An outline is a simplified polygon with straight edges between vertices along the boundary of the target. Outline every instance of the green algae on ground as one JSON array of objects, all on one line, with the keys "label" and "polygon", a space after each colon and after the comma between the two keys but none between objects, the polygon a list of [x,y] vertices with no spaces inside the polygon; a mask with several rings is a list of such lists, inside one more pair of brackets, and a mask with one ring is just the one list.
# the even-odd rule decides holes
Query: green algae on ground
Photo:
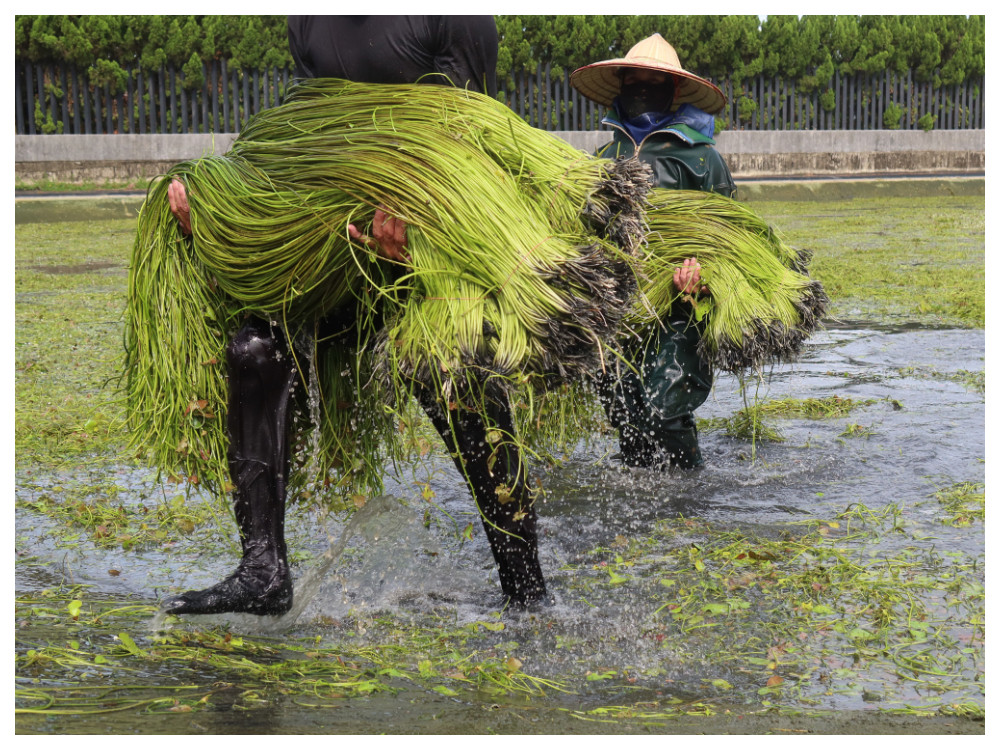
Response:
[{"label": "green algae on ground", "polygon": [[[151,634],[146,623],[156,609],[140,603],[91,599],[84,587],[43,591],[15,599],[15,621],[49,622],[47,643],[17,642],[16,713],[53,714],[96,711],[175,712],[210,710],[220,705],[251,711],[283,700],[316,710],[382,692],[421,689],[469,702],[551,699],[558,695],[585,696],[591,708],[566,709],[582,720],[654,724],[672,717],[769,710],[789,713],[812,711],[839,696],[890,712],[981,717],[985,607],[982,557],[918,546],[925,532],[916,518],[895,504],[879,510],[855,503],[834,518],[751,529],[729,529],[696,519],[664,519],[647,535],[591,549],[580,562],[564,565],[568,596],[585,601],[596,590],[642,592],[631,600],[647,604],[640,639],[645,648],[641,664],[608,668],[590,661],[548,676],[544,664],[524,665],[500,615],[459,625],[446,613],[356,615],[317,623],[318,634],[269,638],[179,627]],[[674,686],[662,675],[679,660],[697,666],[701,681]],[[541,612],[536,625],[542,639],[550,626]],[[170,687],[157,684],[160,672],[171,674]],[[622,705],[620,696],[635,693],[638,702]],[[892,549],[879,544],[886,535],[895,539]]]},{"label": "green algae on ground", "polygon": [[157,544],[173,544],[178,537],[191,533],[197,526],[217,521],[207,505],[188,502],[184,495],[179,494],[148,504],[126,505],[117,499],[123,488],[111,482],[102,487],[67,483],[49,488],[35,487],[30,498],[16,500],[16,506],[48,517],[57,523],[56,528],[69,532],[75,541],[76,535],[71,532],[81,529],[96,546],[129,549]]},{"label": "green algae on ground", "polygon": [[[784,438],[778,428],[772,424],[773,420],[794,418],[819,419],[842,418],[857,409],[886,401],[894,410],[903,407],[896,399],[854,399],[834,395],[829,397],[800,399],[792,398],[760,400],[749,404],[729,417],[698,420],[698,428],[704,431],[723,430],[729,436],[754,442],[761,441],[782,442]],[[859,425],[849,426],[844,430],[850,436],[871,434]]]},{"label": "green algae on ground", "polygon": [[[135,714],[271,709],[275,701],[289,701],[302,708],[322,710],[380,693],[398,694],[415,688],[474,704],[527,700],[543,711],[558,706],[557,695],[577,696],[577,708],[559,707],[579,720],[654,727],[684,717],[775,711],[782,715],[823,714],[818,707],[838,698],[863,702],[885,713],[982,718],[983,647],[985,635],[985,596],[982,558],[917,546],[925,532],[918,520],[898,505],[876,510],[857,503],[833,518],[752,529],[729,529],[696,519],[663,519],[649,535],[594,548],[562,573],[569,573],[567,595],[585,601],[598,588],[612,591],[643,590],[633,601],[647,603],[640,640],[646,646],[641,664],[607,667],[591,661],[549,676],[543,665],[523,665],[499,615],[459,625],[448,614],[350,616],[318,623],[321,633],[272,638],[238,635],[221,628],[148,632],[144,621],[156,612],[152,606],[90,599],[83,587],[42,592],[16,599],[15,619],[51,622],[47,644],[18,643],[16,713],[48,715],[125,711]],[[696,666],[702,680],[676,685],[662,676],[678,659]],[[548,627],[542,613],[536,625],[542,638]],[[169,687],[157,683],[160,672],[172,675]],[[892,549],[879,544],[886,535],[895,539]]]},{"label": "green algae on ground", "polygon": [[789,245],[814,252],[809,274],[822,283],[832,302],[829,318],[895,318],[978,327],[985,326],[985,196],[866,198],[839,202],[755,201],[750,205],[779,230]]},{"label": "green algae on ground", "polygon": [[918,377],[959,383],[968,389],[981,393],[985,393],[985,371],[971,371],[960,369],[953,373],[941,372],[933,368],[914,366],[908,366],[897,369],[900,375],[906,377]]},{"label": "green algae on ground", "polygon": [[[487,700],[509,695],[540,696],[567,690],[558,680],[532,675],[501,643],[477,644],[481,633],[501,633],[505,627],[499,618],[458,625],[442,622],[417,625],[396,621],[391,616],[348,623],[325,623],[324,635],[274,638],[238,636],[224,629],[190,630],[177,628],[150,635],[145,632],[155,607],[89,599],[81,586],[68,590],[45,591],[15,600],[15,618],[49,619],[62,636],[49,645],[18,644],[16,714],[50,714],[120,711],[189,711],[211,709],[220,693],[231,707],[251,710],[281,699],[314,708],[379,692],[398,692],[405,686],[418,686],[445,696]],[[160,685],[155,674],[167,669],[175,686]],[[77,684],[72,688],[62,687],[67,679]]]},{"label": "green algae on ground", "polygon": [[946,515],[940,522],[953,526],[960,527],[970,526],[974,521],[985,522],[985,485],[981,482],[959,482],[938,490],[934,495]]},{"label": "green algae on ground", "polygon": [[[765,535],[753,530],[729,530],[695,519],[661,521],[655,534],[641,539],[621,540],[612,548],[593,548],[587,561],[572,568],[571,588],[584,600],[595,587],[628,586],[645,588],[638,600],[650,602],[648,625],[643,637],[671,649],[675,657],[704,663],[704,671],[716,677],[696,699],[800,708],[827,702],[835,695],[852,696],[885,709],[962,710],[978,705],[984,679],[985,599],[983,558],[918,546],[924,532],[903,509],[891,505],[878,511],[857,503],[832,520],[777,525]],[[880,539],[887,535],[911,541],[892,550],[879,546]],[[914,694],[939,696],[939,700],[914,704]]]},{"label": "green algae on ground", "polygon": [[123,442],[119,427],[122,413],[115,394],[114,381],[122,355],[122,320],[128,251],[134,231],[134,221],[115,221],[16,226],[15,293],[15,445],[18,463],[55,464],[101,454],[115,453]]}]

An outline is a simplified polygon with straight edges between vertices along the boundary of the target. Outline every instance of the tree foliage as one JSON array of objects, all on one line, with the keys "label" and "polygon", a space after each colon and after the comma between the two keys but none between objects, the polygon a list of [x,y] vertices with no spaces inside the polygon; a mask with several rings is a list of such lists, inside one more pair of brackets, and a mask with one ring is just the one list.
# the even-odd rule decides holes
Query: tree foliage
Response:
[{"label": "tree foliage", "polygon": [[285,16],[90,16],[15,16],[15,56],[19,61],[68,63],[88,70],[92,84],[116,84],[124,79],[126,70],[156,71],[162,66],[172,65],[183,71],[188,84],[200,85],[201,62],[222,58],[231,66],[262,69],[290,64]]},{"label": "tree foliage", "polygon": [[[913,71],[916,80],[945,84],[957,83],[985,73],[985,20],[983,16],[768,16],[762,23],[756,15],[680,16],[676,15],[604,16],[563,15],[559,16],[496,16],[500,42],[498,72],[501,78],[520,71],[534,72],[539,64],[551,64],[554,75],[596,61],[624,55],[633,44],[657,31],[675,47],[684,67],[717,80],[729,78],[736,82],[761,74],[794,78],[808,89],[825,89],[835,72]],[[184,71],[186,80],[198,78],[200,62],[223,58],[233,67],[264,69],[291,64],[284,16],[15,16],[15,55],[18,60],[68,63],[88,68],[93,82],[115,84],[127,69],[155,70],[170,64]]]}]

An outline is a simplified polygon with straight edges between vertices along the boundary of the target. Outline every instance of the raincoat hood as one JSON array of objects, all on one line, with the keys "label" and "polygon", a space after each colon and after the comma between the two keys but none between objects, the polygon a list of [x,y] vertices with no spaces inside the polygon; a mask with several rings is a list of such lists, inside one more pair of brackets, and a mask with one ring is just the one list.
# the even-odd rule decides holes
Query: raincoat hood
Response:
[{"label": "raincoat hood", "polygon": [[715,120],[713,116],[689,104],[683,104],[673,113],[647,113],[631,118],[623,117],[616,97],[614,104],[615,115],[606,117],[602,122],[620,127],[638,144],[654,132],[665,132],[674,134],[689,144],[701,143],[714,144],[714,134]]}]

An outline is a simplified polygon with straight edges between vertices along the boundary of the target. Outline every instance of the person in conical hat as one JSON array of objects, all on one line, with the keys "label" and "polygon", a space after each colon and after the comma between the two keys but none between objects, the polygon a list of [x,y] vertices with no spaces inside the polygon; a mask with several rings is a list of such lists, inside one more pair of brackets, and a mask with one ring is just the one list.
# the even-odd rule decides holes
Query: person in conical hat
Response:
[{"label": "person in conical hat", "polygon": [[[614,129],[613,140],[598,149],[595,155],[606,158],[638,158],[652,168],[655,188],[710,191],[735,198],[736,187],[726,162],[714,146],[715,117],[726,105],[725,95],[713,83],[683,68],[673,47],[658,32],[634,45],[624,57],[600,61],[575,70],[569,82],[586,97],[611,109],[602,122]],[[687,302],[677,302],[653,337],[630,349],[634,369],[623,363],[599,381],[601,399],[611,424],[618,429],[621,461],[627,466],[690,469],[703,466],[693,411],[707,399],[712,386],[712,371],[696,352],[701,333]],[[674,283],[680,292],[692,295],[711,293],[702,282],[697,258],[689,258],[674,273]]]},{"label": "person in conical hat", "polygon": [[644,70],[665,74],[672,79],[675,92],[672,102],[676,105],[688,103],[710,114],[717,114],[725,107],[726,99],[721,90],[711,82],[683,68],[673,47],[660,34],[656,33],[631,47],[625,57],[598,62],[578,68],[571,76],[571,83],[581,94],[598,103],[610,107],[621,92],[624,73]]}]

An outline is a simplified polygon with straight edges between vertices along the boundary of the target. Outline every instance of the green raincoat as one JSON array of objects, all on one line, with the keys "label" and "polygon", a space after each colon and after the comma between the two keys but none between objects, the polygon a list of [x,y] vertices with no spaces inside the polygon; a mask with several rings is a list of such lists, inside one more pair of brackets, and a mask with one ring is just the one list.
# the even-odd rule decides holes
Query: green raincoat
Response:
[{"label": "green raincoat", "polygon": [[[693,411],[707,399],[712,386],[712,370],[697,354],[700,332],[688,309],[675,309],[654,336],[633,348],[631,360],[638,374],[622,362],[614,373],[601,379],[599,391],[611,424],[619,430],[622,460],[626,465],[639,466],[668,465],[691,468],[703,465]],[[651,132],[638,145],[615,118],[609,117],[604,121],[615,128],[614,140],[597,151],[597,155],[606,158],[626,158],[635,154],[653,169],[655,186],[660,188],[707,191],[735,198],[736,188],[727,165],[714,146],[714,140],[686,125],[676,124]]]}]

